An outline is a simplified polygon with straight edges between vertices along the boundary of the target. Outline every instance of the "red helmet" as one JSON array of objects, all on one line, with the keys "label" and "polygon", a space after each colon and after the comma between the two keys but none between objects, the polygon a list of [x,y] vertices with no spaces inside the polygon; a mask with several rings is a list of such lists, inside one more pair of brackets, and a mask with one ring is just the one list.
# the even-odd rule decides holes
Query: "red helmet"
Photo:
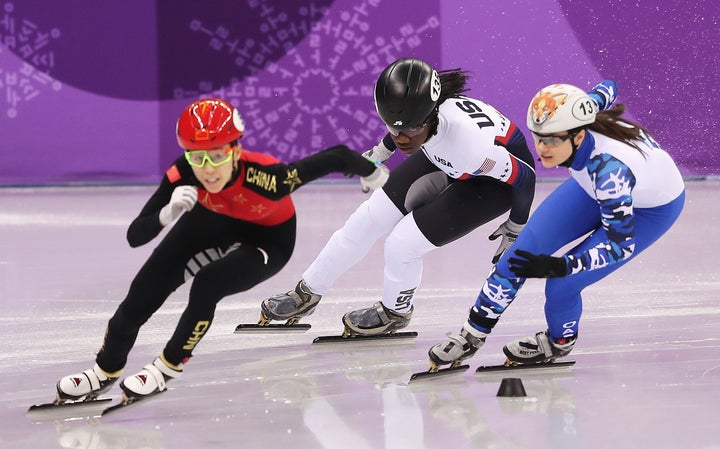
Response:
[{"label": "red helmet", "polygon": [[225,145],[242,137],[244,130],[244,123],[237,110],[230,104],[223,100],[215,98],[209,98],[196,101],[187,106],[178,119],[176,128],[178,145],[186,150],[197,150],[215,148]]}]

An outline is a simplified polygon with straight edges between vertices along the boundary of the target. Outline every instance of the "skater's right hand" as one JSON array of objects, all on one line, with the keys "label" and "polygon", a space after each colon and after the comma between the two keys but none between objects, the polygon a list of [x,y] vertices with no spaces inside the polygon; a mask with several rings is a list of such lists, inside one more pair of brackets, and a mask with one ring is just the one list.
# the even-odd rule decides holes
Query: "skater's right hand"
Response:
[{"label": "skater's right hand", "polygon": [[385,183],[389,178],[390,172],[388,168],[382,164],[376,163],[377,167],[374,172],[369,175],[365,177],[361,177],[360,181],[363,192],[367,193],[371,190],[374,190],[383,187]]},{"label": "skater's right hand", "polygon": [[363,157],[377,163],[381,163],[384,162],[392,156],[393,152],[387,148],[383,142],[381,142],[369,150],[361,154]]},{"label": "skater's right hand", "polygon": [[160,222],[162,226],[166,226],[178,218],[183,212],[188,211],[195,205],[198,195],[197,188],[193,186],[183,185],[175,188],[170,199],[169,203],[162,208],[159,215]]},{"label": "skater's right hand", "polygon": [[535,254],[517,249],[514,252],[516,257],[508,257],[509,269],[518,276],[525,278],[543,278],[562,277],[568,275],[568,263],[565,256],[561,257],[555,257],[543,254]]}]

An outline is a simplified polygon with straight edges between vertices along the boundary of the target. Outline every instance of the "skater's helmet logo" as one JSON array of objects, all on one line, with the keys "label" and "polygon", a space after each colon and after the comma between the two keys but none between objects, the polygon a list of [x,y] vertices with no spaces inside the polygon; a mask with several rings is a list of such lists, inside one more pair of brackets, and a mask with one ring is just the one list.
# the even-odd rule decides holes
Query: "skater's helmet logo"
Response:
[{"label": "skater's helmet logo", "polygon": [[531,114],[533,122],[537,125],[541,125],[549,119],[553,117],[559,106],[563,105],[567,99],[568,95],[565,93],[555,93],[545,90],[541,90],[533,99],[531,105]]}]

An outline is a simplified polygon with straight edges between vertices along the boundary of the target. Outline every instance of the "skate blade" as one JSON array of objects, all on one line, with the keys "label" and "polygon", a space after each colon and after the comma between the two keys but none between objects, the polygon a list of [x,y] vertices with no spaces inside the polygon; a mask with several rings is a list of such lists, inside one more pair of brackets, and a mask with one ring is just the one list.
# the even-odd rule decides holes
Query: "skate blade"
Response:
[{"label": "skate blade", "polygon": [[424,372],[420,372],[412,374],[409,381],[410,384],[418,382],[424,380],[436,379],[442,377],[446,377],[450,375],[462,373],[469,369],[469,365],[459,365],[457,366],[451,366],[447,368],[439,369],[433,371],[432,368],[428,371]]},{"label": "skate blade", "polygon": [[32,422],[39,423],[50,421],[78,419],[94,417],[100,417],[103,408],[113,399],[106,396],[94,399],[75,401],[68,401],[60,403],[56,402],[37,404],[30,406],[26,413],[27,418]]},{"label": "skate blade", "polygon": [[396,340],[401,339],[412,339],[417,337],[418,333],[413,331],[409,332],[397,332],[388,334],[368,335],[352,335],[320,336],[315,338],[312,343],[314,344],[340,342],[358,342],[362,341],[366,342],[371,341]]},{"label": "skate blade", "polygon": [[103,410],[101,416],[104,417],[111,413],[130,406],[143,402],[147,401],[147,400],[163,393],[169,390],[165,389],[167,390],[158,391],[145,396],[137,397],[133,396],[129,396],[125,393],[123,393],[121,400],[119,403],[106,408]]},{"label": "skate blade", "polygon": [[530,364],[509,364],[506,360],[505,364],[499,365],[480,366],[475,371],[476,374],[504,372],[516,371],[537,372],[545,372],[555,370],[566,371],[575,365],[575,361],[554,362]]},{"label": "skate blade", "polygon": [[294,333],[302,333],[306,332],[311,328],[310,324],[301,323],[295,324],[269,324],[265,325],[259,324],[239,324],[233,332],[237,334],[242,333],[269,333],[273,332]]}]

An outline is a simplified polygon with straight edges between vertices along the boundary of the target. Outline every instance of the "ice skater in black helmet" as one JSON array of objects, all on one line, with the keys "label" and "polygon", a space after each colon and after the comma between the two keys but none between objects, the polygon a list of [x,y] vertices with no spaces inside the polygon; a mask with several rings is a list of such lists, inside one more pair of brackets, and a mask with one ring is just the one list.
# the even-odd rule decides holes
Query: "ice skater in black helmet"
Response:
[{"label": "ice skater in black helmet", "polygon": [[402,58],[383,69],[376,83],[374,94],[377,111],[389,132],[380,143],[364,154],[369,158],[382,163],[398,150],[408,157],[393,170],[387,183],[357,208],[342,228],[335,232],[318,256],[305,271],[294,289],[267,299],[262,304],[261,323],[276,320],[296,320],[313,312],[321,298],[341,275],[366,255],[377,239],[385,235],[385,262],[382,299],[371,307],[349,312],[342,317],[346,335],[372,335],[392,333],[407,326],[413,314],[413,300],[421,281],[424,255],[467,234],[482,225],[509,211],[509,217],[489,238],[501,240],[493,262],[510,246],[528,219],[534,195],[535,178],[534,161],[523,134],[512,121],[490,105],[478,99],[465,96],[467,76],[462,69],[437,72],[428,62],[413,58]]}]

